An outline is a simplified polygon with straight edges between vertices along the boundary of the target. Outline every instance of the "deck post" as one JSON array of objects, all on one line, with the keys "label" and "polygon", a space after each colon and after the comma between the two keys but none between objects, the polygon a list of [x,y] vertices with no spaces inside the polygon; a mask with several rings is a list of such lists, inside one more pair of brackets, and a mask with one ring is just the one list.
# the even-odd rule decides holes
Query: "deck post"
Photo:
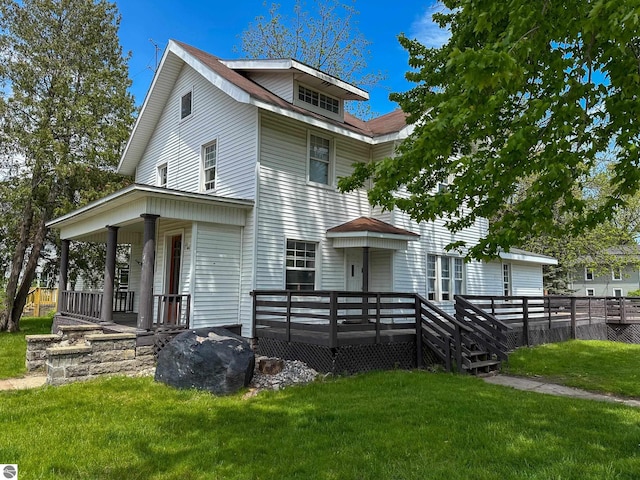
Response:
[{"label": "deck post", "polygon": [[337,328],[337,294],[335,291],[331,291],[330,294],[330,348],[337,348],[338,344],[338,340],[337,339],[338,335]]},{"label": "deck post", "polygon": [[68,276],[69,254],[70,240],[64,238],[61,242],[60,267],[58,287],[60,293],[58,297],[58,301],[57,312],[60,313],[65,305],[66,295],[62,295],[67,289]]},{"label": "deck post", "polygon": [[625,324],[626,324],[626,309],[625,298],[623,297],[619,297],[618,302],[619,300],[620,319],[620,323]]},{"label": "deck post", "polygon": [[287,291],[286,310],[286,336],[287,342],[291,342],[291,306],[292,302],[291,297],[292,297],[292,293],[291,291]]},{"label": "deck post", "polygon": [[529,319],[528,302],[528,298],[524,296],[522,305],[523,311],[523,315],[524,341],[527,347],[531,346],[530,345],[529,334]]},{"label": "deck post", "polygon": [[571,297],[570,301],[571,309],[571,338],[576,340],[576,297]]},{"label": "deck post", "polygon": [[101,313],[101,321],[111,323],[113,319],[113,302],[116,265],[117,235],[119,227],[107,225],[107,239],[105,264],[104,283]]},{"label": "deck post", "polygon": [[415,315],[416,323],[415,327],[416,333],[416,364],[417,368],[423,368],[424,366],[423,348],[422,339],[422,328],[421,303],[419,297],[415,294]]},{"label": "deck post", "polygon": [[142,262],[141,274],[140,295],[139,310],[137,326],[139,330],[147,331],[152,329],[153,321],[153,284],[155,255],[156,220],[160,216],[151,214],[142,214],[141,216],[144,220],[144,232]]}]

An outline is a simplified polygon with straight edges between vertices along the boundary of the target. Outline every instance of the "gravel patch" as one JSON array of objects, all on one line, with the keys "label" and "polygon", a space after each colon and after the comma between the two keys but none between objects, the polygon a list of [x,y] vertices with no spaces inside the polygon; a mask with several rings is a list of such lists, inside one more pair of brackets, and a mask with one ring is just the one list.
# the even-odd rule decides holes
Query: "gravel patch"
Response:
[{"label": "gravel patch", "polygon": [[283,370],[279,373],[271,375],[261,373],[258,369],[258,362],[256,362],[256,367],[253,378],[250,384],[251,389],[264,390],[262,389],[279,390],[293,385],[311,383],[318,377],[319,373],[300,361],[291,361],[285,360],[285,365]]}]

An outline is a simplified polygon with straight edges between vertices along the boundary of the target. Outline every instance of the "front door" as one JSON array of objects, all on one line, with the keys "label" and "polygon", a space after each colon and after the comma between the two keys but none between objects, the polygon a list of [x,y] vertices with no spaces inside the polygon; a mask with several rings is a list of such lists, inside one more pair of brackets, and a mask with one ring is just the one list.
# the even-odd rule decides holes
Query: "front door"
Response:
[{"label": "front door", "polygon": [[166,323],[171,324],[175,324],[178,319],[180,311],[179,306],[180,300],[178,296],[180,289],[180,276],[181,264],[182,242],[182,235],[173,235],[168,238],[168,245],[169,247],[167,261],[167,283],[166,294],[168,294],[165,300],[166,310],[165,314],[166,318]]},{"label": "front door", "polygon": [[346,249],[346,291],[362,292],[363,268],[363,259],[362,250],[354,248],[352,249]]}]

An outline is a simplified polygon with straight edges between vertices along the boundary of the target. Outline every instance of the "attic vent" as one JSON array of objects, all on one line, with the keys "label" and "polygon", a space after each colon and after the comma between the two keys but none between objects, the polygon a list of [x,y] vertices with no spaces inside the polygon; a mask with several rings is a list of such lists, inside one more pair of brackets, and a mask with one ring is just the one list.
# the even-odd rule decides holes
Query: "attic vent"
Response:
[{"label": "attic vent", "polygon": [[298,86],[299,94],[299,100],[309,104],[320,108],[339,115],[340,106],[340,102],[339,100],[301,85]]}]

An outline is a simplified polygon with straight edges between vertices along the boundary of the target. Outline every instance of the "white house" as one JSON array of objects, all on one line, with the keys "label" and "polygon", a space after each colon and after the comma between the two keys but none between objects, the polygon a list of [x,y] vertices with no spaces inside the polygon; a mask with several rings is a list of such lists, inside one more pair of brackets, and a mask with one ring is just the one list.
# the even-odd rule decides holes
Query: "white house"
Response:
[{"label": "white house", "polygon": [[[418,224],[399,211],[383,212],[369,206],[364,190],[342,195],[336,188],[338,178],[349,175],[355,162],[371,162],[394,154],[396,147],[411,131],[401,110],[364,122],[344,112],[344,100],[368,101],[368,93],[356,87],[294,60],[223,60],[183,43],[170,40],[119,165],[118,172],[136,177],[133,185],[50,222],[68,246],[69,240],[107,242],[111,252],[117,243],[130,244],[129,290],[136,292],[134,307],[140,329],[149,328],[163,302],[189,301],[192,327],[240,324],[244,335],[252,333],[252,290],[268,289],[413,292],[445,307],[452,304],[454,294],[491,295],[543,295],[542,265],[556,263],[554,259],[519,251],[503,254],[499,261],[465,263],[462,257],[443,250],[450,241],[461,239],[473,244],[488,228],[483,219],[454,238],[439,221]],[[114,275],[107,266],[104,298],[111,298],[109,287]],[[102,300],[107,311],[111,302]]]}]

